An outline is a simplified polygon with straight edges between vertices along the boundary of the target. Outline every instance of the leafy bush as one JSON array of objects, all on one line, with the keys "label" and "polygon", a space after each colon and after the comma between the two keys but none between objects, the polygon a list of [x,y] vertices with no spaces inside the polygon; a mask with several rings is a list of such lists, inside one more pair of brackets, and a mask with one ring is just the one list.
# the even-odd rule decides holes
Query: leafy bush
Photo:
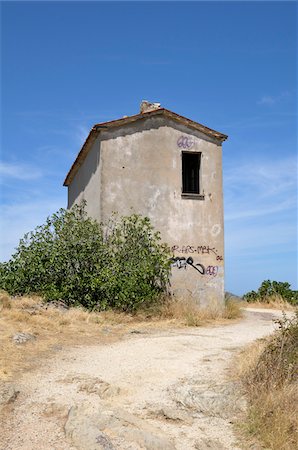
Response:
[{"label": "leafy bush", "polygon": [[27,234],[21,239],[16,252],[8,262],[0,265],[0,287],[13,295],[36,293],[41,294],[47,300],[62,300],[68,305],[81,305],[90,309],[106,309],[112,307],[124,310],[135,310],[143,303],[155,300],[166,287],[169,275],[169,251],[166,245],[161,244],[159,232],[155,232],[148,218],[135,215],[123,217],[117,221],[115,216],[106,228],[87,216],[84,203],[69,210],[62,209],[48,218],[45,224],[36,228],[33,232]]},{"label": "leafy bush", "polygon": [[264,280],[261,285],[257,292],[255,291],[250,291],[242,297],[248,302],[261,302],[268,303],[272,297],[277,296],[281,297],[283,300],[288,302],[293,305],[298,304],[298,291],[292,290],[290,288],[290,284],[286,282],[278,282],[276,281]]}]

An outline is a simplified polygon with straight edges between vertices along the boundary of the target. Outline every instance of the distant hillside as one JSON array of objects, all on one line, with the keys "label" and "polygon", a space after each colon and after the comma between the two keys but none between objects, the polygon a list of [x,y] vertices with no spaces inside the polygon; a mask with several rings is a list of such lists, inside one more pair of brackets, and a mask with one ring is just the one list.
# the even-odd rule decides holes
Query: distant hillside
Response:
[{"label": "distant hillside", "polygon": [[238,302],[242,302],[244,301],[243,297],[238,296],[230,292],[226,291],[225,294],[225,300],[230,299]]}]

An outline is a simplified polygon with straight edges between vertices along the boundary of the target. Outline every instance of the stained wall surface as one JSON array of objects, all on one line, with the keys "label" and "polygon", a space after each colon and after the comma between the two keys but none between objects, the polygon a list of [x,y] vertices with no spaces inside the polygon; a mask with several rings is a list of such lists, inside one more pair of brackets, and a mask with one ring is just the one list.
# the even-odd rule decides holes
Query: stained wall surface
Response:
[{"label": "stained wall surface", "polygon": [[[87,201],[87,210],[89,215],[103,222],[107,221],[113,212],[125,215],[136,213],[148,216],[154,225],[161,233],[162,239],[169,244],[176,259],[172,265],[171,288],[175,295],[181,297],[192,297],[204,305],[214,301],[223,303],[224,295],[224,240],[222,184],[222,152],[221,143],[197,131],[163,117],[151,117],[134,124],[101,132],[92,147],[69,187],[68,208],[83,198]],[[201,153],[200,181],[200,197],[186,199],[182,194],[182,151]]]}]

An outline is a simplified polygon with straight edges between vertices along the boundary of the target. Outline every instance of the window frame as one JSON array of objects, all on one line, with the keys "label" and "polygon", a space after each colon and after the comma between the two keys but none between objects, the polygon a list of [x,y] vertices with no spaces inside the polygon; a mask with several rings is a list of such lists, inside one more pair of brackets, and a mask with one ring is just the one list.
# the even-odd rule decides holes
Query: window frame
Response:
[{"label": "window frame", "polygon": [[[181,196],[183,199],[187,199],[204,200],[205,197],[202,190],[201,181],[202,156],[202,152],[186,151],[182,151],[181,154],[181,176],[182,180],[181,191]],[[198,187],[198,192],[185,192],[184,189],[185,185],[184,178],[184,163],[183,156],[186,155],[197,155],[198,157],[198,166],[199,164],[198,171],[197,179]]]}]

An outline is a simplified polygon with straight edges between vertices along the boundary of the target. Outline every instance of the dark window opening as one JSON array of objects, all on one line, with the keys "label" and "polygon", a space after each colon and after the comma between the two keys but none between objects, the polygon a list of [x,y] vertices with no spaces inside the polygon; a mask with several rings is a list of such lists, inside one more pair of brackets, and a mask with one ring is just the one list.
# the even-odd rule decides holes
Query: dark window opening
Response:
[{"label": "dark window opening", "polygon": [[200,169],[201,153],[190,153],[182,152],[182,174],[183,182],[182,193],[189,194],[200,194]]}]

